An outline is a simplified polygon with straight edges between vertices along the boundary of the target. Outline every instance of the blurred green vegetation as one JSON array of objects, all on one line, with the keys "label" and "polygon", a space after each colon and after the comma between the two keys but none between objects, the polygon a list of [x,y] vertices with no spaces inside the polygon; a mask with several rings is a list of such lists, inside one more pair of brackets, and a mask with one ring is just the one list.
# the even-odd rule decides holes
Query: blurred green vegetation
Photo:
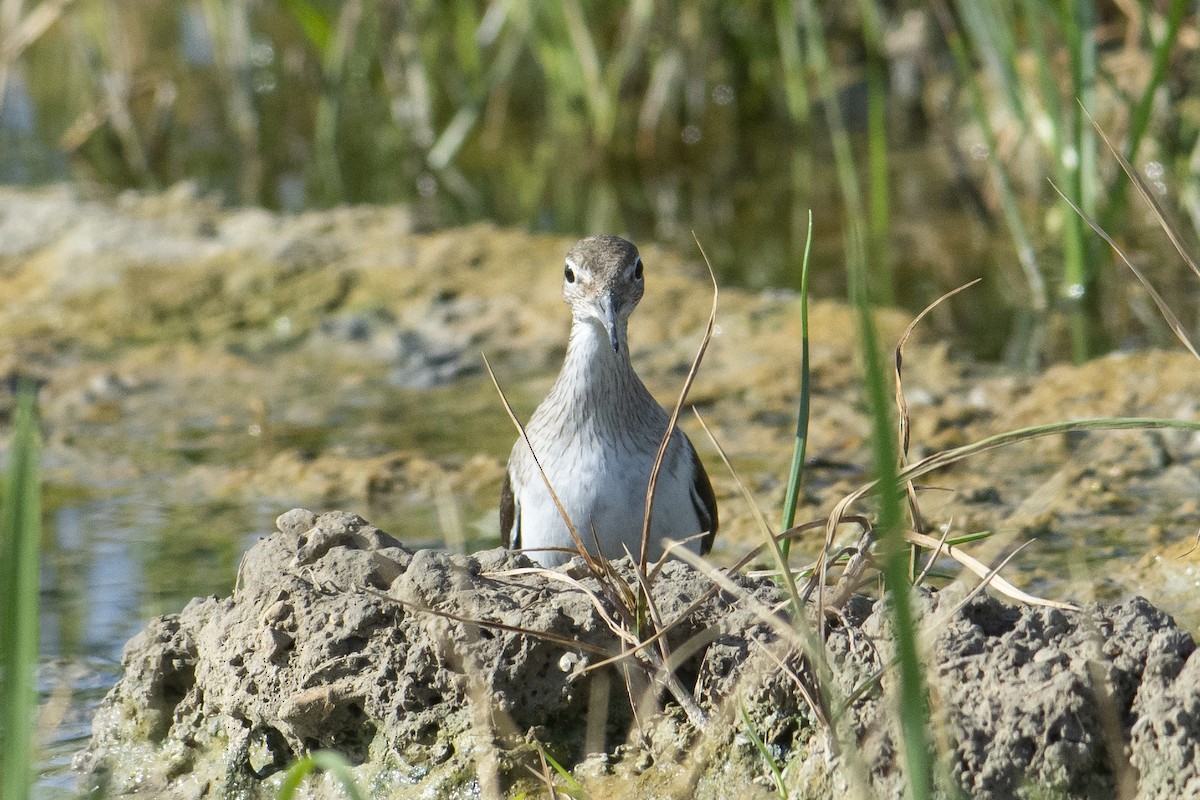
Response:
[{"label": "blurred green vegetation", "polygon": [[[407,202],[420,226],[436,226],[483,219],[558,232],[610,230],[689,247],[689,230],[701,230],[724,280],[755,288],[796,285],[809,208],[815,209],[814,294],[845,294],[844,254],[859,240],[872,299],[916,309],[949,288],[983,274],[986,288],[957,297],[940,325],[960,331],[978,354],[1032,365],[1047,357],[1085,358],[1109,347],[1167,341],[1143,295],[1110,267],[1111,256],[1051,188],[1048,178],[1116,236],[1153,255],[1165,252],[1112,160],[1101,151],[1083,109],[1090,111],[1193,230],[1200,229],[1200,39],[1195,8],[1185,1],[907,0],[819,3],[807,0],[528,3],[517,0],[182,0],[132,4],[106,0],[0,0],[0,182],[36,182],[72,176],[109,186],[153,189],[190,179],[232,201],[292,210],[341,203]],[[1171,288],[1187,282],[1171,259],[1153,272]]]},{"label": "blurred green vegetation", "polygon": [[13,433],[8,455],[6,490],[0,514],[0,628],[0,799],[21,800],[28,797],[32,774],[36,696],[36,673],[39,645],[39,570],[41,535],[41,513],[38,438],[34,392],[27,387],[21,391],[12,424]]}]

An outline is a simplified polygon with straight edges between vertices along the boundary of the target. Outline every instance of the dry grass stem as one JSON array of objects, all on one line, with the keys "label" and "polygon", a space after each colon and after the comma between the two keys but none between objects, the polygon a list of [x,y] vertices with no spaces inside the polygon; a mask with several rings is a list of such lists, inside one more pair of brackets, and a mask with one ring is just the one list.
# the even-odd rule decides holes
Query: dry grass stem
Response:
[{"label": "dry grass stem", "polygon": [[[642,632],[641,638],[645,638],[645,634],[664,630],[662,618],[652,594],[650,581],[639,565],[633,571],[634,577],[645,600],[645,607],[649,615],[651,624],[650,629]],[[659,651],[664,663],[671,662],[670,651],[666,637],[655,637]],[[632,562],[634,558],[626,547],[625,552]]]},{"label": "dry grass stem", "polygon": [[1120,247],[1103,228],[1068,197],[1051,180],[1051,185],[1076,213],[1100,236],[1106,241],[1121,260],[1130,270],[1142,285],[1175,335],[1195,359],[1200,360],[1200,355],[1185,327],[1141,270],[1131,261]]},{"label": "dry grass stem", "polygon": [[[1109,417],[1066,421],[1044,424],[993,435],[969,444],[936,453],[909,465],[897,473],[897,481],[908,481],[949,466],[961,460],[1020,442],[1066,433],[1089,431],[1176,429],[1196,432],[1200,431],[1200,423],[1182,420],[1138,417]],[[848,519],[847,509],[877,488],[879,480],[873,480],[861,486],[841,499],[824,524],[826,532],[825,543],[818,557],[819,574],[812,577],[804,592],[805,599],[816,588],[819,600],[823,599],[823,590],[828,562],[827,556],[830,549],[838,526]],[[937,540],[925,536],[926,546],[933,546]]]},{"label": "dry grass stem", "polygon": [[944,546],[949,536],[952,526],[948,523],[943,528],[942,534],[938,541],[938,545],[929,556],[927,561],[923,569],[914,582],[914,586],[918,586],[922,584],[927,577],[930,571],[942,552]]},{"label": "dry grass stem", "polygon": [[693,234],[707,269],[712,286],[712,297],[710,313],[703,338],[686,377],[677,400],[670,415],[666,431],[659,447],[652,469],[648,484],[642,534],[641,546],[638,560],[639,568],[644,571],[647,559],[652,517],[652,505],[657,485],[657,480],[668,445],[676,427],[678,417],[712,337],[715,325],[719,289],[713,269],[698,238]]},{"label": "dry grass stem", "polygon": [[[1173,224],[1155,195],[1146,184],[1144,179],[1113,144],[1085,106],[1082,110],[1132,182],[1145,202],[1150,206],[1158,222],[1170,239],[1179,254],[1196,275],[1200,278],[1200,265],[1185,246],[1177,227]],[[1075,210],[1099,232],[1099,228],[1076,208]],[[1111,239],[1101,233],[1111,244]]]},{"label": "dry grass stem", "polygon": [[[1080,611],[1079,607],[1073,604],[1039,598],[1022,591],[998,575],[997,570],[1003,567],[1011,557],[1034,540],[1029,540],[1014,550],[998,568],[990,569],[985,564],[952,545],[945,545],[941,548],[945,554],[953,558],[969,570],[984,580],[986,584],[1014,600],[1031,605],[1049,607],[1069,611]],[[905,541],[929,548],[938,547],[939,540],[916,532],[905,533]]]},{"label": "dry grass stem", "polygon": [[1122,717],[1124,712],[1118,705],[1105,666],[1109,659],[1103,653],[1101,642],[1093,625],[1091,645],[1092,652],[1086,662],[1087,673],[1092,685],[1092,690],[1096,699],[1095,703],[1110,767],[1114,777],[1114,796],[1116,800],[1134,800],[1137,796],[1138,773],[1131,763],[1128,755],[1130,742],[1123,730]]},{"label": "dry grass stem", "polygon": [[[665,636],[712,594],[707,593],[668,625],[658,624],[652,636],[640,640],[632,631],[632,619],[617,620],[595,594],[575,578],[552,569],[540,568],[522,568],[491,573],[495,577],[526,574],[539,574],[549,579],[562,582],[582,592],[589,598],[600,617],[623,644],[621,652],[615,654],[593,646],[577,648],[602,656],[603,660],[585,668],[583,672],[590,672],[606,666],[632,662],[652,676],[653,682],[665,688],[676,700],[698,730],[707,726],[707,718],[686,688],[678,680],[670,667],[672,660],[665,644]],[[571,649],[572,640],[554,635],[485,620],[466,619],[449,613],[413,606],[458,621],[533,636]],[[628,614],[629,608],[613,602],[614,607]],[[655,644],[660,646],[662,656],[650,649]],[[635,568],[635,575],[641,580],[641,573]],[[647,595],[650,589],[643,582]]]},{"label": "dry grass stem", "polygon": [[[679,557],[707,576],[751,611],[757,619],[777,635],[783,645],[799,652],[802,658],[801,666],[812,674],[812,684],[805,696],[812,701],[815,717],[824,723],[832,757],[846,757],[847,765],[853,774],[865,778],[862,782],[852,784],[858,796],[866,796],[862,789],[866,785],[864,768],[854,752],[855,738],[839,722],[839,717],[830,710],[839,705],[834,696],[837,686],[827,659],[824,645],[817,637],[806,616],[798,615],[789,620],[761,602],[749,592],[738,585],[726,574],[714,568],[703,559],[690,551],[681,550]],[[727,696],[721,714],[728,717],[736,692],[730,692]],[[790,601],[785,600],[779,606],[786,607]],[[751,673],[743,673],[743,679]]]},{"label": "dry grass stem", "polygon": [[[987,569],[985,573],[979,576],[981,581],[968,592],[966,596],[961,600],[949,611],[938,616],[929,627],[926,635],[930,639],[934,633],[952,620],[972,601],[988,587],[998,588],[998,584],[1009,584],[999,577],[999,572],[1011,562],[1017,555],[1035,540],[1030,539],[1020,544],[1009,553],[996,565]],[[1078,611],[1079,607],[1047,601],[1030,602],[1029,605],[1045,605],[1069,611]],[[927,648],[932,642],[925,641]]]},{"label": "dry grass stem", "polygon": [[[922,644],[927,650],[932,636],[956,616],[995,579],[997,574],[1023,549],[1033,540],[1029,540],[1016,548],[994,567],[985,571],[981,581],[960,601],[948,612],[940,615],[922,630]],[[899,659],[894,657],[857,686],[846,698],[838,710],[839,715],[845,712],[864,694],[877,685],[887,671],[899,663]]]},{"label": "dry grass stem", "polygon": [[548,491],[558,511],[573,539],[580,555],[594,573],[599,574],[603,572],[595,557],[590,554],[557,494],[554,490],[535,452],[532,444],[524,427],[515,414],[485,354],[481,354],[486,369],[492,382],[511,421],[518,430],[521,438],[526,444]]},{"label": "dry grass stem", "polygon": [[[575,578],[553,569],[538,567],[531,567],[503,571],[489,574],[494,577],[512,576],[530,574],[538,574],[550,580],[562,582],[586,595],[599,615],[613,632],[623,641],[632,645],[645,644],[628,631],[628,621],[622,621],[614,619],[599,597],[580,581]],[[618,603],[617,607],[622,608]]]},{"label": "dry grass stem", "polygon": [[738,598],[765,624],[778,636],[798,648],[804,648],[805,644],[796,627],[787,619],[782,617],[773,609],[760,601],[732,580],[729,576],[714,568],[701,557],[686,550],[680,550],[678,556],[708,577],[724,591]]},{"label": "dry grass stem", "polygon": [[524,767],[531,775],[542,782],[546,788],[548,800],[557,800],[557,793],[551,776],[549,772],[549,767],[546,760],[544,751],[539,744],[535,744],[538,753],[541,769],[541,771],[535,769],[531,766],[526,764]]},{"label": "dry grass stem", "polygon": [[[850,600],[865,579],[867,568],[876,565],[871,550],[874,539],[874,529],[869,525],[864,525],[856,544],[841,551],[825,561],[826,566],[837,563],[843,552],[849,556],[827,606],[819,606],[826,613],[838,613]],[[824,621],[825,613],[820,617]]]},{"label": "dry grass stem", "polygon": [[785,661],[773,652],[771,648],[755,639],[750,639],[752,644],[769,659],[775,663],[780,670],[797,688],[805,702],[818,720],[827,727],[831,726],[832,722],[826,715],[826,711],[811,691],[809,687],[796,671],[790,668]]},{"label": "dry grass stem", "polygon": [[[940,304],[957,294],[978,283],[983,279],[977,278],[942,295],[927,306],[911,320],[900,337],[894,349],[894,371],[895,399],[898,412],[899,464],[901,469],[907,464],[910,441],[910,426],[909,411],[903,388],[902,370],[903,364],[903,349],[921,321]],[[905,481],[905,491],[914,529],[923,533],[926,528],[917,500],[916,491],[912,481]]]},{"label": "dry grass stem", "polygon": [[785,588],[793,605],[794,616],[801,617],[803,612],[803,604],[796,588],[794,578],[784,559],[777,539],[769,522],[755,501],[752,495],[720,444],[697,410],[693,409],[694,414],[738,486],[739,490],[751,509],[764,539],[763,546],[770,552],[783,580]]},{"label": "dry grass stem", "polygon": [[485,627],[521,635],[535,637],[558,645],[568,650],[578,650],[605,657],[611,654],[608,650],[579,639],[569,638],[548,632],[535,630],[491,620],[476,619],[446,611],[412,603],[399,599],[379,590],[368,587],[360,587],[360,591],[390,602],[412,611],[429,614],[470,626]]}]

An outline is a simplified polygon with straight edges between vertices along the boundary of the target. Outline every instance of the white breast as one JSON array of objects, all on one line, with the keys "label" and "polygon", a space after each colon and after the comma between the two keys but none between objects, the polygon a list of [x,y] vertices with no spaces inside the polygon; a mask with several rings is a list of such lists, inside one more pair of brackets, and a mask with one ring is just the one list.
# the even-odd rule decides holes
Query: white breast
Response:
[{"label": "white breast", "polygon": [[[578,534],[592,551],[598,539],[602,554],[611,559],[624,555],[626,547],[636,557],[640,550],[647,487],[655,452],[637,452],[605,442],[575,442],[573,447],[562,447],[562,440],[537,453],[556,493]],[[657,482],[649,555],[657,559],[664,536],[679,541],[701,532],[700,524],[691,496],[690,461],[679,440],[673,441]],[[527,549],[543,547],[576,547],[568,529],[539,476],[520,487],[517,494],[523,547]],[[565,562],[569,555],[549,552],[529,554],[541,563],[551,565]],[[691,549],[699,551],[698,543],[693,542]]]},{"label": "white breast", "polygon": [[[543,470],[585,546],[594,551],[597,539],[603,556],[619,559],[627,549],[636,556],[640,552],[648,479],[669,418],[634,373],[626,353],[615,354],[603,332],[578,321],[573,328],[564,367],[553,389],[528,422],[527,434]],[[651,559],[660,556],[663,537],[680,541],[703,532],[693,498],[693,457],[682,433],[677,433],[669,446],[657,483],[649,551]],[[518,510],[521,545],[524,549],[555,547],[576,549],[573,539],[522,439],[515,444],[508,468]],[[570,554],[550,552],[528,554],[546,566],[564,563]],[[698,553],[699,542],[690,543]]]}]

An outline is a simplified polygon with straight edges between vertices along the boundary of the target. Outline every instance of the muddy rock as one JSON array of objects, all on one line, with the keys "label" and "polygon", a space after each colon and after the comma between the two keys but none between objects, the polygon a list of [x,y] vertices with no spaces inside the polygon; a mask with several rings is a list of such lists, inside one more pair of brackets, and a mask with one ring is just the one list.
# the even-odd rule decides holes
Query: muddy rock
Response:
[{"label": "muddy rock", "polygon": [[[598,653],[617,652],[616,637],[596,611],[594,581],[548,578],[523,556],[498,549],[463,557],[427,550],[412,552],[354,515],[334,511],[319,517],[298,509],[279,518],[280,532],[259,542],[244,559],[237,590],[231,599],[198,599],[180,613],[155,620],[125,650],[126,679],[113,689],[96,718],[94,743],[81,761],[94,783],[117,795],[165,794],[184,798],[255,785],[306,751],[331,748],[346,756],[368,783],[386,776],[444,794],[465,783],[500,787],[500,754],[523,744],[531,729],[556,746],[579,747],[590,696],[581,672]],[[672,563],[661,580],[663,613],[676,614],[704,593],[704,578]],[[693,612],[693,627],[681,626],[676,635],[690,637],[705,620],[724,616],[717,597]],[[479,752],[494,774],[480,774]],[[612,720],[628,717],[617,705]],[[583,649],[562,646],[577,640]]]},{"label": "muddy rock", "polygon": [[[903,797],[887,604],[856,596],[828,626],[826,645],[833,702],[855,693],[836,740],[804,695],[815,697],[813,673],[765,616],[781,596],[770,580],[737,577],[732,592],[716,591],[707,577],[681,562],[668,562],[653,584],[657,613],[671,624],[669,647],[685,656],[675,672],[694,709],[683,709],[672,692],[651,692],[634,722],[625,688],[647,684],[639,670],[586,669],[619,648],[615,607],[578,559],[555,571],[536,569],[520,554],[495,549],[469,556],[410,550],[352,513],[317,514],[297,509],[278,518],[278,530],[248,552],[232,597],[196,599],[179,613],[155,619],[125,648],[125,673],[96,714],[92,743],[77,761],[88,787],[127,797],[274,796],[282,769],[298,756],[318,749],[335,750],[348,760],[359,783],[377,797],[507,796],[537,789],[528,772],[542,746],[599,796],[743,797],[766,791],[766,766],[746,734],[741,708],[800,796],[824,796],[856,781],[870,781],[875,796]],[[960,589],[916,595],[934,716],[930,735],[947,768],[940,778],[972,798],[1113,796],[1119,783],[1143,798],[1200,797],[1200,659],[1191,636],[1143,599],[1078,611],[1012,606],[984,595],[962,601]],[[336,796],[333,784],[317,782],[313,796]],[[631,565],[617,562],[617,574],[632,585]]]}]

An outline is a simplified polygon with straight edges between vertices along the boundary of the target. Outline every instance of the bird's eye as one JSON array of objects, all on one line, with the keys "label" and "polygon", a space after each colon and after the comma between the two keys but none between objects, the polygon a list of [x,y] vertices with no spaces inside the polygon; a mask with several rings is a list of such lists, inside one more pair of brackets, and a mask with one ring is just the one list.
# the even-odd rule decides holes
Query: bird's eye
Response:
[{"label": "bird's eye", "polygon": [[575,277],[575,273],[569,265],[564,268],[564,277],[567,283],[574,283],[576,278]]},{"label": "bird's eye", "polygon": [[640,258],[637,262],[635,269],[634,274],[635,279],[640,280],[643,278],[643,264]]}]

